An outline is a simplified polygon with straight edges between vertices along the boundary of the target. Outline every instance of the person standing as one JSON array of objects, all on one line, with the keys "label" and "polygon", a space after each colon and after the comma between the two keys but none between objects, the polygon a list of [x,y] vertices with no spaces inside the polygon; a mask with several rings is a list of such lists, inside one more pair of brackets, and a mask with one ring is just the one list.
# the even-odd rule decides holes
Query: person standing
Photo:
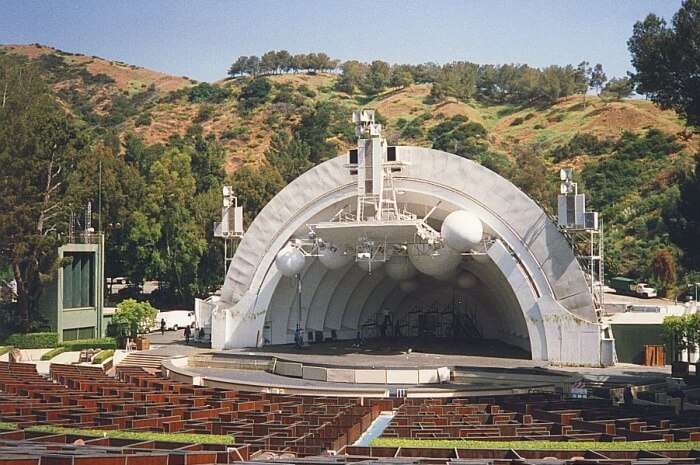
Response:
[{"label": "person standing", "polygon": [[166,322],[164,318],[162,318],[160,324],[160,328],[162,336],[163,335],[165,334],[166,326]]},{"label": "person standing", "polygon": [[187,326],[186,326],[184,330],[184,334],[187,346],[189,343],[191,335],[191,329],[189,325]]}]

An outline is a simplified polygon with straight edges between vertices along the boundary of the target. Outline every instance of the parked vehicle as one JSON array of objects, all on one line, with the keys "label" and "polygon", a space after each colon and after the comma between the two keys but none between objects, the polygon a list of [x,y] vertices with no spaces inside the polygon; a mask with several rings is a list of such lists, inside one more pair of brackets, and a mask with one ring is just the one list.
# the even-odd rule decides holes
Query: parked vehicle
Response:
[{"label": "parked vehicle", "polygon": [[653,287],[646,283],[640,282],[630,278],[620,277],[615,277],[610,280],[610,286],[619,294],[645,298],[650,298],[657,297],[657,290]]},{"label": "parked vehicle", "polygon": [[185,310],[174,310],[159,312],[158,313],[155,319],[155,326],[151,328],[151,331],[155,331],[160,330],[161,321],[165,320],[166,325],[165,326],[166,330],[172,330],[176,331],[189,326],[193,329],[195,324],[194,312]]}]

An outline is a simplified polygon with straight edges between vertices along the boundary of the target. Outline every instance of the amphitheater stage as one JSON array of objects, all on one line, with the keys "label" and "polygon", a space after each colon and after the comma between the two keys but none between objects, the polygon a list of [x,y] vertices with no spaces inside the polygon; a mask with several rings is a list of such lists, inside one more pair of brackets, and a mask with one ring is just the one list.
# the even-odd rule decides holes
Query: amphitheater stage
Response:
[{"label": "amphitheater stage", "polygon": [[508,368],[515,368],[543,366],[543,362],[530,361],[526,352],[498,341],[489,341],[469,342],[461,340],[449,340],[437,338],[388,338],[371,338],[363,342],[361,347],[357,347],[354,341],[345,340],[339,341],[330,341],[306,345],[299,349],[295,344],[277,345],[270,345],[260,348],[221,351],[222,354],[250,354],[273,357],[286,360],[331,367],[374,368],[426,368],[470,366]]},{"label": "amphitheater stage", "polygon": [[[171,376],[184,381],[192,380],[211,387],[226,387],[249,391],[319,395],[386,397],[401,395],[412,397],[447,397],[477,395],[503,395],[531,392],[569,391],[572,385],[628,384],[645,384],[662,380],[665,374],[663,370],[640,367],[593,368],[551,367],[544,363],[526,359],[527,354],[499,343],[484,341],[477,344],[456,341],[403,339],[397,340],[369,340],[358,348],[350,341],[329,341],[298,348],[293,345],[273,345],[262,348],[230,350],[196,354],[181,360],[178,364],[165,366]],[[507,357],[495,356],[506,353]]]}]

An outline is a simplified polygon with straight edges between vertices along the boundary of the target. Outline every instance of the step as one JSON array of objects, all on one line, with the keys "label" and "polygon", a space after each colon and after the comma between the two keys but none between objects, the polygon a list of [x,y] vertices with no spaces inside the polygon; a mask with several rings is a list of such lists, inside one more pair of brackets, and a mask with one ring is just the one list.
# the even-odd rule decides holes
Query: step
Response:
[{"label": "step", "polygon": [[162,362],[168,358],[167,356],[154,354],[142,353],[136,352],[134,353],[129,353],[119,364],[120,367],[137,367],[160,368]]}]

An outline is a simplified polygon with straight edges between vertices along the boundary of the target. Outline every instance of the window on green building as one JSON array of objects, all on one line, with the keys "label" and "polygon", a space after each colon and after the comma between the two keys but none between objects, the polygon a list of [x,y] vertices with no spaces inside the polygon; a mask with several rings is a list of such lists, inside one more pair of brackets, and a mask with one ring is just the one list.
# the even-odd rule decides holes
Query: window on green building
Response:
[{"label": "window on green building", "polygon": [[95,336],[95,327],[85,327],[83,328],[75,328],[67,329],[63,330],[63,340],[68,341],[82,339],[93,339]]},{"label": "window on green building", "polygon": [[95,254],[91,252],[68,252],[64,254],[64,258],[70,258],[72,261],[63,267],[63,308],[65,309],[93,307],[95,300],[95,279]]}]

